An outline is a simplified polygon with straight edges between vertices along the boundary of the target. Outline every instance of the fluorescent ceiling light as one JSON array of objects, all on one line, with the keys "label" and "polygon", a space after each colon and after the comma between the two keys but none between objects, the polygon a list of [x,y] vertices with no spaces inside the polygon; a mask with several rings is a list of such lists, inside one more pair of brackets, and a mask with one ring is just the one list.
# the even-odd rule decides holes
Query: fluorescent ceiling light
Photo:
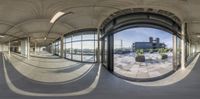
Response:
[{"label": "fluorescent ceiling light", "polygon": [[1,38],[6,37],[4,35],[0,35]]},{"label": "fluorescent ceiling light", "polygon": [[64,12],[57,12],[50,21],[50,23],[54,23],[58,18],[65,14]]}]

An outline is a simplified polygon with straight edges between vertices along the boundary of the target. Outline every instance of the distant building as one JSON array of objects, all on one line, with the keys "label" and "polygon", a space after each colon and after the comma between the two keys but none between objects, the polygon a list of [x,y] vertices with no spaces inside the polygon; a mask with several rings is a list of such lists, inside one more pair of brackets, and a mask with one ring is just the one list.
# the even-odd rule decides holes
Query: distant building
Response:
[{"label": "distant building", "polygon": [[166,44],[162,43],[160,43],[160,39],[158,38],[157,37],[154,41],[152,36],[151,38],[150,36],[149,41],[150,42],[136,42],[132,44],[133,51],[136,51],[138,49],[143,49],[144,51],[148,51],[150,49],[155,49],[153,50],[161,48],[166,48]]}]

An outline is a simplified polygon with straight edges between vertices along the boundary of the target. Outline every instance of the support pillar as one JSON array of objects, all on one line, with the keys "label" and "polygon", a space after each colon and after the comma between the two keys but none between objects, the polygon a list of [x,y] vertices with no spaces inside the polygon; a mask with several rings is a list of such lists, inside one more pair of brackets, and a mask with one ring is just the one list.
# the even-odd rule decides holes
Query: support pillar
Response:
[{"label": "support pillar", "polygon": [[11,45],[9,40],[8,49],[8,53],[10,57],[11,52],[10,51]]},{"label": "support pillar", "polygon": [[54,47],[52,42],[51,45],[51,54],[54,55]]},{"label": "support pillar", "polygon": [[27,40],[27,57],[29,60],[30,56],[30,37],[28,37]]},{"label": "support pillar", "polygon": [[185,46],[186,48],[185,43],[185,31],[186,33],[185,28],[185,24],[187,23],[182,23],[182,27],[181,34],[182,37],[181,42],[181,69],[184,70],[185,68]]},{"label": "support pillar", "polygon": [[34,50],[35,48],[34,53],[35,54],[36,54],[37,44],[35,41],[35,45]]},{"label": "support pillar", "polygon": [[64,47],[63,48],[64,44],[64,40],[63,42],[64,38],[62,34],[61,38],[60,51],[60,55],[61,53],[60,57],[63,58],[64,58],[64,49],[63,51]]},{"label": "support pillar", "polygon": [[189,44],[189,57],[191,54],[191,41]]},{"label": "support pillar", "polygon": [[28,58],[29,60],[30,52],[30,46],[29,37],[26,39],[21,40],[21,55]]},{"label": "support pillar", "polygon": [[177,46],[176,48],[177,44],[176,41],[177,43],[177,36],[173,35],[173,69],[176,70],[178,69],[177,64],[178,60],[177,62],[177,53],[176,55],[177,51]]},{"label": "support pillar", "polygon": [[198,52],[197,47],[198,49],[197,45],[198,45],[196,42],[195,47],[195,53],[197,53]]}]

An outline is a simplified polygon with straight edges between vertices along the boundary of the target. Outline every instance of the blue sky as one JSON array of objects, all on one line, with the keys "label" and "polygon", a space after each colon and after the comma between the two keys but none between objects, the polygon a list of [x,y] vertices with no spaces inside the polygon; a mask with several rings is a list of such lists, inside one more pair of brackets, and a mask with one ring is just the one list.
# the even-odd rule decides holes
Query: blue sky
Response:
[{"label": "blue sky", "polygon": [[153,37],[155,40],[157,37],[160,38],[160,42],[162,43],[164,42],[167,46],[167,48],[172,48],[173,44],[172,41],[173,41],[172,39],[173,35],[168,32],[158,29],[152,28],[140,27],[138,28],[133,28],[121,31],[115,34],[115,45],[116,45],[120,44],[120,40],[123,40],[123,45],[126,46],[130,46],[133,44],[131,43],[138,42],[147,42],[149,41],[149,37]]}]

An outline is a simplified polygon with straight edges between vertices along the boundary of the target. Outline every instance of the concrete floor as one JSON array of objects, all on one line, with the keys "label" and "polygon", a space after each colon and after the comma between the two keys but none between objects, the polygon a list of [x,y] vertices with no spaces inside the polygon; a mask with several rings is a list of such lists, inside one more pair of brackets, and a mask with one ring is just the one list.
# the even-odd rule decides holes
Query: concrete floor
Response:
[{"label": "concrete floor", "polygon": [[81,63],[70,61],[66,61],[66,59],[58,58],[60,57],[54,58],[50,57],[48,58],[42,58],[42,56],[44,57],[43,52],[41,56],[41,58],[38,54],[37,57],[31,57],[28,59],[19,55],[20,54],[11,54],[11,56],[10,56],[7,54],[5,54],[12,66],[24,76],[30,79],[42,82],[55,83],[62,82],[71,81],[78,78],[91,70],[94,65],[95,64],[89,64]]},{"label": "concrete floor", "polygon": [[7,58],[3,58],[3,54],[1,52],[0,57],[0,99],[68,99],[66,98],[75,99],[120,99],[124,98],[129,99],[199,99],[200,95],[199,93],[200,91],[200,58],[197,58],[196,62],[191,72],[182,80],[176,83],[170,85],[162,86],[142,86],[129,83],[109,73],[106,69],[102,68],[97,64],[93,67],[91,71],[82,77],[76,80],[76,81],[59,84],[54,83],[56,84],[41,83],[37,81],[29,79],[21,74],[18,70],[17,71]]}]

